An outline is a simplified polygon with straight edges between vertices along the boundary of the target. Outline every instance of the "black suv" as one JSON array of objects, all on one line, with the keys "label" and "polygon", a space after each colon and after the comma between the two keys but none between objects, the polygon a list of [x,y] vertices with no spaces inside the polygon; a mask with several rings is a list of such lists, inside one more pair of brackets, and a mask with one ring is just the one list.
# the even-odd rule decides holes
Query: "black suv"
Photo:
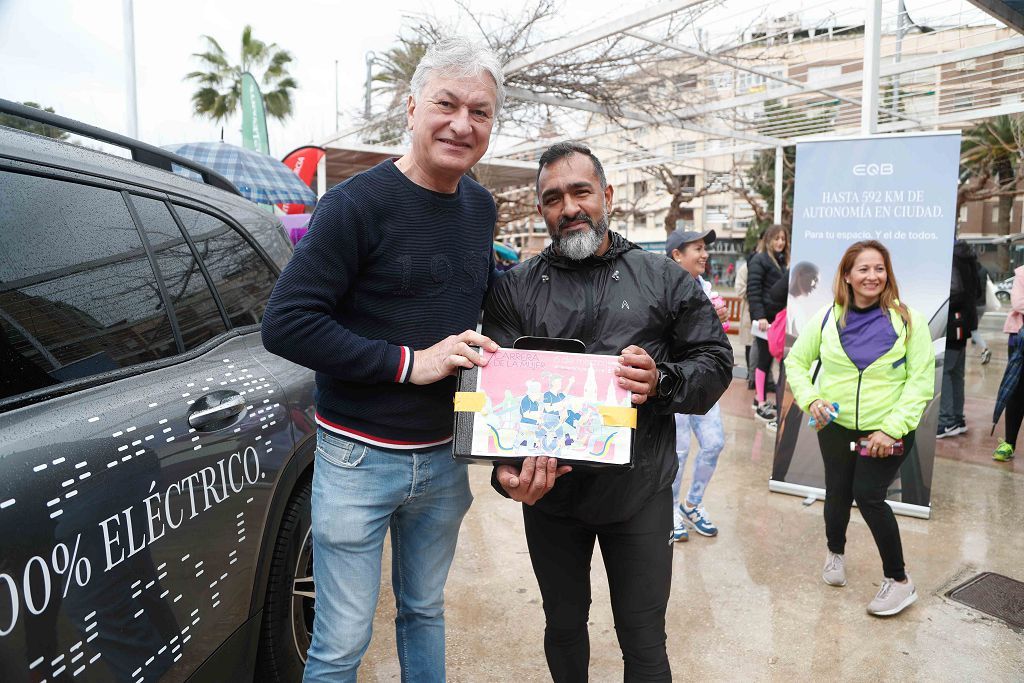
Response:
[{"label": "black suv", "polygon": [[[314,597],[309,539],[311,470],[314,450],[313,373],[268,353],[260,343],[259,324],[267,298],[292,249],[278,219],[239,196],[231,183],[204,167],[149,145],[0,99],[0,110],[130,149],[133,160],[7,128],[0,128],[0,681],[65,681],[299,680],[308,643]],[[173,164],[200,174],[204,184],[171,173]]]}]

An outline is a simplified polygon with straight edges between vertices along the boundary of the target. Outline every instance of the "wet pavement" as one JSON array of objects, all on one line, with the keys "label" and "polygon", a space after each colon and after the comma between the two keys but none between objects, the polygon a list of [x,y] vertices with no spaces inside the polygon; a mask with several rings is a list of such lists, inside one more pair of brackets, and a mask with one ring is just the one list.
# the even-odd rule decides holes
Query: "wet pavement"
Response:
[{"label": "wet pavement", "polygon": [[[689,543],[676,543],[672,593],[668,614],[668,647],[675,680],[844,680],[1024,681],[1024,634],[995,619],[946,598],[944,593],[981,571],[993,571],[1024,581],[1024,456],[1007,465],[990,460],[997,436],[989,436],[993,401],[1007,356],[1000,314],[988,314],[982,327],[994,353],[991,364],[981,366],[977,348],[969,346],[966,383],[968,434],[938,442],[930,521],[899,516],[907,567],[920,595],[917,603],[898,616],[879,620],[864,611],[883,575],[871,535],[857,512],[852,514],[846,558],[849,583],[844,589],[827,586],[819,578],[826,551],[821,502],[805,507],[799,497],[768,492],[774,437],[753,419],[745,381],[735,380],[722,401],[728,442],[704,501],[709,516],[721,530],[716,539],[692,535]],[[549,680],[543,653],[543,616],[523,533],[520,507],[490,490],[488,466],[469,467],[476,500],[463,525],[459,547],[447,587],[448,679],[461,682]],[[590,623],[592,681],[621,681],[622,665],[610,611],[606,576],[597,550],[592,573],[593,601]],[[372,643],[360,673],[360,681],[400,680],[393,628],[394,607],[389,574],[385,573]]]}]

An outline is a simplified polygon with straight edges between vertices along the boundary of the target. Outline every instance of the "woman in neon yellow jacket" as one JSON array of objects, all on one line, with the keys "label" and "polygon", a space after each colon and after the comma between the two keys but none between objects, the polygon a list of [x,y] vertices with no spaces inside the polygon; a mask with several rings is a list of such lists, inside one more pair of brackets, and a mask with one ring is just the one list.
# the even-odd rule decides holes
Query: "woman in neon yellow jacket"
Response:
[{"label": "woman in neon yellow jacket", "polygon": [[[884,497],[913,445],[917,427],[926,406],[934,394],[935,358],[926,318],[899,301],[899,293],[888,250],[878,241],[861,241],[850,246],[843,255],[833,284],[835,303],[824,308],[805,325],[784,363],[796,403],[814,418],[818,425],[827,425],[817,433],[824,463],[826,496],[824,512],[828,551],[822,578],[828,585],[846,586],[844,555],[851,505],[855,501],[871,532],[882,560],[884,577],[880,590],[867,609],[878,617],[896,614],[917,600],[916,590],[905,569],[898,524]],[[815,385],[813,367],[819,359],[822,365]],[[856,444],[867,441],[863,456]]]}]

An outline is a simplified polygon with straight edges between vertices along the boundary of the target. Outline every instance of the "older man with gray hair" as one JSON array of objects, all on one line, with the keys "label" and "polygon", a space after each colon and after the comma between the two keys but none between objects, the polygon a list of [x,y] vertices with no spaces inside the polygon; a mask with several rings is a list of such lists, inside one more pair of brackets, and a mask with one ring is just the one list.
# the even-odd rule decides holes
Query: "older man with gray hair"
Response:
[{"label": "older man with gray hair", "polygon": [[403,681],[429,682],[445,680],[443,592],[462,519],[472,500],[465,466],[451,457],[455,370],[485,363],[471,345],[497,350],[495,343],[474,331],[493,272],[492,238],[497,212],[491,194],[465,175],[486,152],[493,123],[504,101],[503,72],[496,54],[462,39],[451,37],[430,47],[415,71],[406,113],[413,140],[408,153],[396,160],[388,160],[332,188],[320,200],[308,231],[276,285],[263,318],[262,335],[267,349],[317,372],[316,420],[319,426],[312,486],[312,539],[317,602],[304,681],[353,681],[369,642],[379,592],[382,550],[386,533],[391,530],[393,588],[397,605],[396,638]]}]

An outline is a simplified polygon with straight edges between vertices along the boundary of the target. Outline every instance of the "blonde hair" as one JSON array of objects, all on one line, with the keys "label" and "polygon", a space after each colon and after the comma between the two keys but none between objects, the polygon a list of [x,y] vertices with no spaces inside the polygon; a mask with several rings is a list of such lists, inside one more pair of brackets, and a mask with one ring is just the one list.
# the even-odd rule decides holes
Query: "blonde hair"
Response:
[{"label": "blonde hair", "polygon": [[879,297],[880,307],[885,310],[897,310],[909,333],[911,323],[909,310],[899,299],[898,285],[894,274],[889,250],[881,243],[875,240],[866,240],[851,244],[844,253],[840,261],[835,278],[833,288],[836,303],[843,309],[839,322],[840,326],[845,326],[847,312],[854,299],[852,286],[844,279],[852,270],[855,261],[860,254],[869,250],[877,251],[882,257],[886,272],[886,282]]},{"label": "blonde hair", "polygon": [[787,263],[789,254],[790,240],[787,229],[782,224],[774,224],[767,229],[762,237],[763,252],[768,254],[772,261],[781,269],[782,265],[778,261],[772,248],[771,244],[775,237],[781,232],[786,238],[786,247],[784,251]]}]

